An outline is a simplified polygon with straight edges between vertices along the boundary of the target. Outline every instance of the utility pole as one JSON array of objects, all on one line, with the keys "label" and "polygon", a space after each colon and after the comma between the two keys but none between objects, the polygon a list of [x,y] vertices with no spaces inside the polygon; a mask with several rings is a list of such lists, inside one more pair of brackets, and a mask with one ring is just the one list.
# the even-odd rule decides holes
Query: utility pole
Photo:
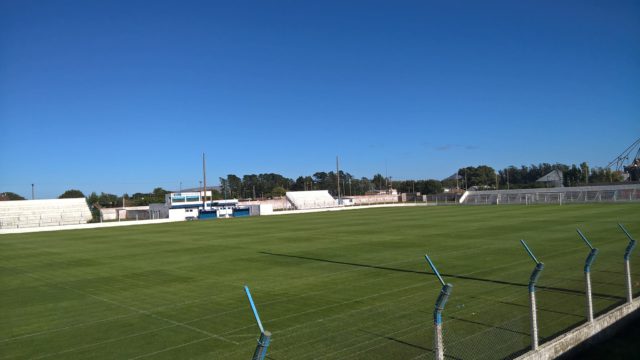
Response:
[{"label": "utility pole", "polygon": [[[388,177],[388,162],[385,158],[385,175],[383,180],[384,180],[385,193],[389,192],[388,191],[388,182],[389,184]],[[380,185],[380,190],[384,190],[383,189],[382,179]]]},{"label": "utility pole", "polygon": [[340,190],[340,180],[339,163],[339,159],[337,155],[336,158],[336,165],[337,171],[336,176],[337,174],[337,184],[338,200],[338,204],[340,205],[342,204]]},{"label": "utility pole", "polygon": [[465,176],[465,190],[468,190],[467,173],[467,170],[465,166],[464,172]]},{"label": "utility pole", "polygon": [[203,179],[204,183],[203,210],[206,210],[206,195],[207,197],[206,190],[206,168],[205,155],[204,151],[202,155],[203,167]]},{"label": "utility pole", "polygon": [[35,200],[35,188],[33,183],[31,184],[32,190],[32,200]]}]

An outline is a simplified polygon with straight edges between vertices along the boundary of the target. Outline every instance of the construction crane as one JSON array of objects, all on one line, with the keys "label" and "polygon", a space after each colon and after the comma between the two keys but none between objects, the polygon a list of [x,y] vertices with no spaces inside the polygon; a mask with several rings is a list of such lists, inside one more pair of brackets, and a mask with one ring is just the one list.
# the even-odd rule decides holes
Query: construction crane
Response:
[{"label": "construction crane", "polygon": [[[607,165],[607,168],[611,169],[615,171],[624,171],[628,176],[629,180],[634,181],[640,181],[640,138],[639,138],[629,146],[619,155]],[[630,156],[634,155],[633,158]]]}]

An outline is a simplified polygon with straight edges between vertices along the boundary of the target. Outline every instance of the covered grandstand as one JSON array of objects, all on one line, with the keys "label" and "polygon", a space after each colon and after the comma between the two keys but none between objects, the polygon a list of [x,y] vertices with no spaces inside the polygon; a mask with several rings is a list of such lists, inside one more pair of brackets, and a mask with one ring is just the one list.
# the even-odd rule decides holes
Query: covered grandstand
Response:
[{"label": "covered grandstand", "polygon": [[337,206],[336,200],[331,196],[327,190],[315,190],[313,191],[290,191],[286,193],[287,200],[292,204],[295,209],[299,210],[323,208],[333,207]]},{"label": "covered grandstand", "polygon": [[53,226],[82,224],[86,223],[92,219],[92,215],[88,206],[84,198],[76,198],[72,199],[23,200],[11,201],[0,201],[0,229],[30,228],[35,227]]},{"label": "covered grandstand", "polygon": [[626,184],[622,185],[612,185],[572,187],[539,188],[529,189],[472,191],[468,191],[460,198],[459,203],[469,205],[500,204],[551,204],[601,202],[627,202],[640,201],[640,184]]}]

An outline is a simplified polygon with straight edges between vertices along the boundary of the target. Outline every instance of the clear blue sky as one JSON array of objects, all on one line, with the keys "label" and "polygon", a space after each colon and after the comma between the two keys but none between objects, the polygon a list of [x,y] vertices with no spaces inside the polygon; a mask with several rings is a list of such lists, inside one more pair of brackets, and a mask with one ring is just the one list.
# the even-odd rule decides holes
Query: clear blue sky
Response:
[{"label": "clear blue sky", "polygon": [[640,136],[640,1],[625,1],[86,1],[0,0],[0,191],[13,191],[30,198],[31,183],[36,183],[37,197],[55,197],[67,189],[130,194],[160,186],[171,189],[196,185],[201,176],[201,153],[207,152],[209,180],[231,174],[275,172],[291,177],[335,169],[335,155],[341,156],[342,168],[359,177],[386,172],[395,179],[444,178],[460,167],[487,164],[495,168],[543,162],[580,163],[603,166]]}]

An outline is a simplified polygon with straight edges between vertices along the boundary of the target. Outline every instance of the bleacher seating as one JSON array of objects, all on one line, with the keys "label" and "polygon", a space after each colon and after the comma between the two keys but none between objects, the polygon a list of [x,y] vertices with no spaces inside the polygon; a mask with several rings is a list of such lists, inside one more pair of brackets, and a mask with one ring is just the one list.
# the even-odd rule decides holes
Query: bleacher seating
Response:
[{"label": "bleacher seating", "polygon": [[506,190],[467,191],[460,199],[460,203],[470,205],[499,204],[533,204],[537,203],[546,204],[580,203],[591,202],[619,202],[640,201],[640,184],[622,184],[616,185],[573,187],[540,188],[528,189]]},{"label": "bleacher seating", "polygon": [[84,198],[77,198],[75,199],[58,199],[36,200],[0,201],[0,229],[23,228],[80,224],[86,223],[92,219],[92,215]]},{"label": "bleacher seating", "polygon": [[337,206],[336,200],[331,196],[327,190],[315,190],[313,191],[291,191],[286,193],[286,197],[291,204],[298,210],[333,207]]}]

